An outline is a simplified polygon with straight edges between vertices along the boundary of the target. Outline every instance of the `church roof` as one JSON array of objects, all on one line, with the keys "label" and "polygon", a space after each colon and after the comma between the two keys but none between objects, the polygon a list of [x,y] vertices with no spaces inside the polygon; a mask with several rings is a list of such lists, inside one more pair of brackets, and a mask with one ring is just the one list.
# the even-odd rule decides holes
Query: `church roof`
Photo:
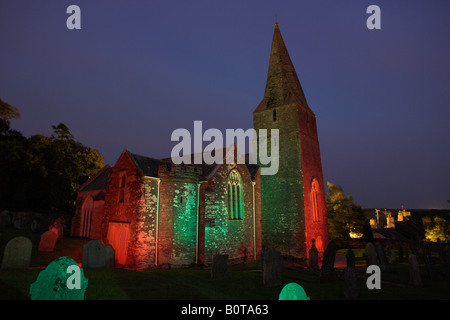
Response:
[{"label": "church roof", "polygon": [[254,112],[261,111],[270,108],[294,102],[304,107],[308,110],[312,112],[308,105],[307,101],[290,57],[280,31],[278,23],[275,23],[274,33],[273,36],[265,91],[263,99]]},{"label": "church roof", "polygon": [[139,155],[132,153],[127,150],[127,152],[130,157],[133,161],[138,169],[146,176],[154,177],[158,177],[158,171],[160,160],[144,156]]},{"label": "church roof", "polygon": [[109,165],[106,165],[100,170],[92,177],[79,187],[78,191],[91,191],[102,190],[106,189],[107,179],[108,176],[112,169]]}]

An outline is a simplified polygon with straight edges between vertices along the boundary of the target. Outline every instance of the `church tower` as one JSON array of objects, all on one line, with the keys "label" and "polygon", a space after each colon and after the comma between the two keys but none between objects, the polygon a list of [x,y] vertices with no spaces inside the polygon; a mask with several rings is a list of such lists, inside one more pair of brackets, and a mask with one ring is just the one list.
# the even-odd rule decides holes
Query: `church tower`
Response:
[{"label": "church tower", "polygon": [[[278,144],[279,152],[279,168],[277,173],[273,175],[261,175],[260,180],[262,241],[262,250],[274,249],[280,251],[283,256],[298,259],[306,259],[313,238],[319,251],[323,253],[328,243],[328,232],[324,185],[315,115],[309,106],[284,42],[277,22],[275,24],[265,91],[263,99],[253,113],[254,128],[259,135],[259,129],[267,129],[268,135],[267,140],[270,141],[270,129],[279,129],[279,141],[274,142]],[[272,151],[269,142],[267,146],[268,154]]]}]

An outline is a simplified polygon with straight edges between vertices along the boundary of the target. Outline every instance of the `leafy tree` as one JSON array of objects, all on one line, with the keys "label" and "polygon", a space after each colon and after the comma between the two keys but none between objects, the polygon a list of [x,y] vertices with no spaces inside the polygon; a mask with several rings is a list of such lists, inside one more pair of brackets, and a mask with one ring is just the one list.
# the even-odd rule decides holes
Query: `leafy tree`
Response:
[{"label": "leafy tree", "polygon": [[438,216],[436,216],[433,221],[433,222],[428,225],[426,229],[425,238],[433,242],[437,242],[438,238],[439,239],[444,242],[446,242],[450,241],[450,228],[449,224],[445,219]]},{"label": "leafy tree", "polygon": [[365,229],[366,221],[365,215],[362,207],[354,203],[352,198],[350,195],[346,195],[340,186],[327,182],[328,189],[329,191],[326,198],[327,206],[329,230],[330,237],[334,239],[347,239],[350,237],[350,233],[363,234]]},{"label": "leafy tree", "polygon": [[12,118],[20,118],[21,116],[20,112],[19,111],[16,107],[14,107],[0,99],[0,119],[7,120],[8,120]]},{"label": "leafy tree", "polygon": [[0,209],[27,210],[39,210],[68,211],[74,208],[76,197],[76,192],[79,186],[103,167],[103,157],[95,150],[85,146],[74,140],[73,136],[67,126],[61,123],[56,126],[52,126],[54,132],[50,137],[39,135],[35,135],[27,139],[20,132],[10,129],[8,120],[0,119]]}]

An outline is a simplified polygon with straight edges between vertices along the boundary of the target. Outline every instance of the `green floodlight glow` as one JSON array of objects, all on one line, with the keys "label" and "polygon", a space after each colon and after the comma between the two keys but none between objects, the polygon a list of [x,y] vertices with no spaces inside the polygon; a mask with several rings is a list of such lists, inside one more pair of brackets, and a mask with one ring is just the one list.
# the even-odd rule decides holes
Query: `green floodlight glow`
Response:
[{"label": "green floodlight glow", "polygon": [[36,281],[30,285],[30,295],[32,300],[84,300],[84,295],[88,284],[88,280],[84,275],[83,269],[78,267],[75,261],[69,257],[63,256],[52,261],[46,268],[46,269],[40,272]]},{"label": "green floodlight glow", "polygon": [[285,285],[281,291],[279,296],[279,300],[309,300],[311,299],[307,296],[305,291],[299,284],[295,283],[290,283],[286,285]]}]

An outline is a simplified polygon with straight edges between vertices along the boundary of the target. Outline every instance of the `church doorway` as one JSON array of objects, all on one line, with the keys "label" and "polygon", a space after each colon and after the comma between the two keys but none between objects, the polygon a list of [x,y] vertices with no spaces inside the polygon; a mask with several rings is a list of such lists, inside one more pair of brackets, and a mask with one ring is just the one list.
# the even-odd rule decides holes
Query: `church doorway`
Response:
[{"label": "church doorway", "polygon": [[117,222],[109,222],[107,239],[115,251],[115,259],[116,265],[125,265],[127,261],[128,242],[129,236],[129,223]]}]

